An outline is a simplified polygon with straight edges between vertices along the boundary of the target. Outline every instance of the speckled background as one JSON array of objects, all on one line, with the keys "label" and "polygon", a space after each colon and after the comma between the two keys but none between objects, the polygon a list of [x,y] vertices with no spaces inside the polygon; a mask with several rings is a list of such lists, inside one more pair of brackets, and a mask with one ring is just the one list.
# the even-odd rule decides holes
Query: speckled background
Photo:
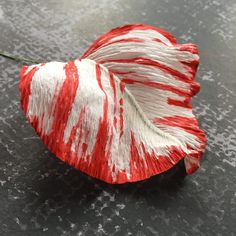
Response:
[{"label": "speckled background", "polygon": [[60,161],[48,151],[28,124],[20,108],[18,87],[20,64],[0,57],[0,235],[51,235],[136,235],[140,236],[147,235],[236,235],[236,109],[236,0],[216,0],[205,1],[195,0],[149,0],[98,0],[56,0],[34,1],[20,0],[0,0],[0,51],[4,51],[16,56],[24,56],[44,61],[73,59],[79,56],[91,43],[98,36],[117,26],[129,23],[144,23],[162,27],[174,34],[180,43],[192,42],[198,44],[201,58],[197,79],[202,84],[202,90],[194,99],[195,111],[201,126],[206,132],[208,142],[206,152],[203,157],[201,168],[196,174],[184,178],[184,172],[182,163],[167,173],[139,183],[114,186],[90,178]]}]

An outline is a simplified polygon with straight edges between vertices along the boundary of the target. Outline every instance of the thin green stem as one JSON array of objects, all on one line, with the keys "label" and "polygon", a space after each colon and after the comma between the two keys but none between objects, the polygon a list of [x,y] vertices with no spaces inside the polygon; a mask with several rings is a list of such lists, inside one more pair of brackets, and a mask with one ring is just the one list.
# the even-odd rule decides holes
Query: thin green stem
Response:
[{"label": "thin green stem", "polygon": [[12,56],[6,53],[0,52],[0,56],[10,59],[15,61],[24,63],[25,62],[35,64],[39,64],[40,62],[34,60],[29,58],[28,59],[24,58],[20,57],[22,58],[18,57]]}]

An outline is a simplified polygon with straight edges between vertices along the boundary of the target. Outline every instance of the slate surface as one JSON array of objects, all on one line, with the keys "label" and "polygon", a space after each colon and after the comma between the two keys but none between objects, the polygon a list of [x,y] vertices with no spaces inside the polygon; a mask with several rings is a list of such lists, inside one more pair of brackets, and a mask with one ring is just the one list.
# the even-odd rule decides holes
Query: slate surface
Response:
[{"label": "slate surface", "polygon": [[44,61],[57,60],[64,61],[78,57],[91,43],[96,37],[117,26],[129,23],[144,23],[162,27],[174,34],[180,43],[192,42],[199,45],[201,61],[197,77],[202,86],[200,94],[194,98],[195,111],[201,126],[206,132],[208,141],[206,154],[203,156],[201,169],[195,174],[184,178],[183,165],[179,165],[173,170],[165,174],[140,183],[117,186],[112,186],[90,178],[59,161],[54,155],[50,154],[27,122],[20,108],[18,87],[20,64],[0,57],[0,230],[1,235],[117,235],[236,235],[236,124],[235,110],[236,96],[236,2],[232,0],[223,1],[217,0],[204,1],[196,0],[172,0],[166,1],[116,0],[112,1],[104,0],[94,1],[68,0],[26,1],[0,0],[0,51],[8,52],[16,56],[24,56]]}]

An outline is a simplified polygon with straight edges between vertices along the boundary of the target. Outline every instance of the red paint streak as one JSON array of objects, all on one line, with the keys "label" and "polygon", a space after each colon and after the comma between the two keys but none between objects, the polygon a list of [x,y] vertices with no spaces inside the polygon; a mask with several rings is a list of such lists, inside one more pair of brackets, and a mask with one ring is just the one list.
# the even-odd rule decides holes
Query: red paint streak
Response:
[{"label": "red paint streak", "polygon": [[58,84],[59,86],[58,81],[56,84],[54,93],[52,101],[51,106],[49,109],[49,114],[48,112],[49,116],[52,116],[53,112],[54,109],[56,104],[58,94],[57,90],[58,92]]},{"label": "red paint streak", "polygon": [[192,107],[190,103],[190,98],[186,98],[186,99],[182,101],[173,99],[172,98],[168,98],[167,101],[167,103],[171,105],[178,106],[191,109]]},{"label": "red paint streak", "polygon": [[116,130],[117,126],[117,117],[115,116],[113,120],[113,124]]},{"label": "red paint streak", "polygon": [[119,101],[120,107],[120,139],[122,137],[123,133],[123,126],[124,122],[123,113],[123,100],[121,97]]},{"label": "red paint streak", "polygon": [[116,183],[118,184],[125,183],[129,181],[132,182],[132,180],[128,180],[126,171],[122,170],[124,171],[118,170],[116,178],[116,181],[113,183],[117,184]]},{"label": "red paint streak", "polygon": [[99,48],[110,42],[113,38],[120,36],[125,35],[134,30],[152,30],[157,32],[161,34],[169,40],[172,44],[176,44],[176,40],[173,35],[162,29],[152,26],[140,24],[132,24],[130,25],[124,25],[124,26],[113,29],[109,32],[99,37],[87,50],[83,55],[81,58],[82,59],[87,57],[94,52]]},{"label": "red paint streak", "polygon": [[175,37],[171,34],[163,29],[152,26],[143,25],[139,24],[141,25],[137,25],[136,24],[135,29],[144,30],[153,30],[161,34],[169,40],[172,44],[176,44],[176,42],[177,42]]},{"label": "red paint streak", "polygon": [[[194,78],[196,74],[199,63],[199,59],[195,59],[189,62],[184,61],[180,61],[183,65],[185,69],[186,70],[191,74],[192,78]],[[191,56],[198,56],[198,49],[196,45],[194,44],[184,44],[182,45],[176,45],[175,48],[176,49],[180,51],[190,52],[189,53],[191,54],[189,55],[194,54]],[[194,91],[194,95],[199,92],[200,88],[200,85],[196,82],[191,85],[192,88],[190,88]]]},{"label": "red paint streak", "polygon": [[122,82],[126,84],[140,84],[154,88],[160,89],[162,90],[166,90],[174,93],[178,95],[188,97],[192,95],[192,93],[185,90],[182,90],[173,86],[165,84],[149,81],[142,81],[130,79],[122,79]]},{"label": "red paint streak", "polygon": [[85,159],[86,152],[88,147],[88,144],[87,143],[83,143],[82,146],[82,151],[80,159],[81,157],[81,159]]},{"label": "red paint streak", "polygon": [[120,90],[122,94],[124,92],[125,84],[122,79],[121,81],[120,79]]},{"label": "red paint streak", "polygon": [[116,88],[113,75],[110,71],[109,73],[109,78],[110,84],[112,88],[113,92],[113,96],[114,108],[113,113],[114,115],[113,124],[116,130],[117,117],[116,119],[116,105],[117,107],[116,100],[117,99],[116,96],[117,98],[116,92]]},{"label": "red paint streak", "polygon": [[87,153],[88,143],[87,145],[88,141],[88,136],[90,132],[89,130],[86,130],[84,139],[85,141],[82,145],[82,152],[80,158],[81,159],[85,159],[86,151]]},{"label": "red paint streak", "polygon": [[139,38],[126,38],[122,39],[111,41],[101,46],[105,47],[109,45],[117,44],[122,43],[129,43],[136,42],[138,43],[143,42],[145,41]]},{"label": "red paint streak", "polygon": [[158,38],[154,38],[153,40],[152,38],[152,41],[164,44],[164,45],[169,46],[167,44],[163,42],[159,39]]},{"label": "red paint streak", "polygon": [[[131,130],[130,158],[130,172],[132,177],[131,181],[135,181],[137,179],[144,179],[148,178],[153,175],[161,173],[169,169],[174,165],[177,163],[186,156],[186,153],[184,152],[180,149],[174,146],[172,146],[168,148],[169,156],[162,156],[157,154],[156,155],[152,149],[151,153],[149,153],[146,149],[145,145],[141,142],[140,144],[137,143],[134,134]],[[143,154],[142,156],[140,153],[141,149]]]},{"label": "red paint streak", "polygon": [[205,148],[205,143],[202,143],[201,148],[200,146],[200,151],[196,151],[192,148],[188,146],[188,150],[190,150],[190,152],[187,157],[186,161],[188,162],[187,166],[185,162],[186,170],[187,174],[189,175],[193,173],[199,168],[200,164],[200,160],[203,153],[203,151]]},{"label": "red paint streak", "polygon": [[180,61],[184,67],[186,71],[187,70],[188,72],[189,73],[192,75],[193,78],[195,75],[199,64],[199,60],[195,60],[197,59],[190,61],[191,62],[185,61]]},{"label": "red paint streak", "polygon": [[191,163],[190,162],[191,167],[187,169],[186,170],[186,171],[188,175],[192,174],[199,168],[199,164]]},{"label": "red paint streak", "polygon": [[[114,70],[112,69],[113,74],[120,75],[131,75],[135,74],[135,73],[131,71],[127,72],[125,72]],[[111,69],[110,68],[110,70],[111,70]]]},{"label": "red paint streak", "polygon": [[192,96],[196,95],[200,90],[200,85],[196,82],[193,81],[190,85],[191,93],[192,91]]},{"label": "red paint streak", "polygon": [[184,117],[180,116],[171,116],[173,117],[157,118],[153,120],[153,123],[158,124],[163,124],[169,126],[177,127],[185,131],[194,135],[198,138],[201,143],[205,144],[206,141],[204,132],[199,128],[197,119],[195,117],[193,118]]},{"label": "red paint streak", "polygon": [[26,73],[28,66],[22,66],[20,74],[20,85],[19,83],[20,95],[21,105],[24,112],[27,113],[28,106],[30,94],[31,94],[31,84],[34,74],[35,76],[36,71],[38,71],[39,67],[35,66],[28,72]]},{"label": "red paint streak", "polygon": [[[78,154],[81,141],[83,135],[82,124],[84,120],[86,111],[86,109],[87,108],[83,107],[80,112],[78,121],[76,125],[72,128],[67,144],[70,148],[68,151],[69,153],[72,146],[72,144],[76,141],[78,142],[75,145],[75,150],[72,156],[68,161],[72,166],[76,166],[76,164],[78,160]],[[78,130],[79,128],[79,133],[78,140],[76,140]]]},{"label": "red paint streak", "polygon": [[167,156],[158,156],[158,160],[160,164],[160,169],[163,170],[171,168],[172,166],[176,164],[182,159],[186,157],[186,153],[182,150],[179,148],[175,146],[172,146],[168,148],[169,150],[169,155]]},{"label": "red paint streak", "polygon": [[108,98],[107,94],[102,85],[101,78],[101,72],[100,65],[98,64],[96,64],[96,76],[98,83],[98,84],[100,88],[103,92],[105,96],[104,104],[103,115],[103,120],[106,120],[107,122],[108,110]]},{"label": "red paint streak", "polygon": [[[187,174],[191,174],[196,171],[199,167],[199,162],[204,151],[206,146],[206,140],[205,133],[199,128],[197,119],[194,117],[195,118],[190,118],[179,116],[172,116],[174,117],[158,118],[153,121],[156,124],[163,124],[167,126],[171,126],[180,128],[186,132],[191,134],[195,136],[200,144],[201,145],[197,148],[192,147],[188,143],[187,146],[189,151],[188,153],[188,157],[189,163],[191,166],[190,168],[186,168]],[[198,165],[195,163],[196,161],[191,162],[191,159],[197,160]]]},{"label": "red paint streak", "polygon": [[49,137],[52,142],[51,145],[51,149],[55,152],[60,153],[60,158],[65,161],[70,157],[70,153],[71,145],[74,140],[76,130],[74,129],[71,135],[69,144],[66,146],[63,141],[64,137],[64,131],[67,124],[68,117],[69,117],[79,84],[78,70],[74,62],[70,60],[65,66],[65,73],[66,77],[60,90],[58,95],[53,113],[54,120],[52,126],[52,131]]},{"label": "red paint streak", "polygon": [[177,44],[176,46],[175,44],[175,49],[178,49],[180,51],[185,51],[189,52],[193,54],[198,54],[198,50],[197,45],[193,44]]},{"label": "red paint streak", "polygon": [[[75,153],[78,157],[79,152],[78,154],[80,146],[80,145],[83,135],[83,131],[82,122],[84,118],[83,116],[85,115],[83,115],[84,111],[82,109],[80,115],[78,122],[75,127],[73,127],[72,131],[73,131],[74,130],[75,132],[71,138],[71,139],[75,141],[76,139],[76,134],[78,131],[78,127],[79,129],[79,134],[78,138],[77,143],[75,146]],[[77,161],[77,158],[74,160]],[[71,132],[71,133],[72,136],[72,132]]]},{"label": "red paint streak", "polygon": [[140,178],[141,179],[145,178],[146,175],[145,174],[146,166],[145,159],[142,158],[139,153],[138,149],[138,145],[135,140],[134,134],[131,130],[131,136],[130,153],[130,173],[132,177],[132,179],[136,179]]},{"label": "red paint streak", "polygon": [[179,80],[183,82],[189,82],[193,80],[195,78],[191,77],[190,77],[176,70],[161,63],[153,60],[151,59],[140,57],[135,57],[137,58],[125,59],[120,59],[108,60],[100,61],[101,64],[110,63],[132,63],[154,67],[162,71],[171,75],[177,80]]},{"label": "red paint streak", "polygon": [[99,123],[98,129],[96,137],[96,141],[93,148],[90,158],[90,164],[82,162],[79,163],[79,166],[82,171],[84,171],[94,177],[102,179],[108,182],[112,182],[112,177],[110,168],[108,164],[108,161],[110,157],[110,150],[112,142],[112,139],[109,140],[110,135],[109,131],[110,127],[108,119],[108,97],[106,93],[103,88],[101,81],[101,71],[100,67],[97,63],[96,66],[96,75],[99,87],[103,92],[105,96],[104,100],[103,109],[103,116],[100,118]]}]

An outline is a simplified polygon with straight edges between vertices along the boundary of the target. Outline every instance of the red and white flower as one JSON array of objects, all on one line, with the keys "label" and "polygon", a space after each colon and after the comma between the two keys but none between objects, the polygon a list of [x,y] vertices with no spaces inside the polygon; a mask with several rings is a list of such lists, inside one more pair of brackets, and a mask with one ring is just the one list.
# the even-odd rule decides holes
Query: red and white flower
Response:
[{"label": "red and white flower", "polygon": [[184,158],[187,173],[192,173],[198,168],[200,159],[205,147],[205,136],[203,131],[198,127],[198,123],[192,111],[191,99],[199,90],[200,86],[194,80],[199,60],[198,52],[195,44],[177,44],[176,39],[170,34],[155,27],[144,25],[127,25],[114,29],[97,39],[81,58],[67,63],[53,62],[22,67],[20,84],[21,104],[27,118],[42,140],[57,157],[89,175],[110,183],[121,183],[139,181],[167,170]]}]

